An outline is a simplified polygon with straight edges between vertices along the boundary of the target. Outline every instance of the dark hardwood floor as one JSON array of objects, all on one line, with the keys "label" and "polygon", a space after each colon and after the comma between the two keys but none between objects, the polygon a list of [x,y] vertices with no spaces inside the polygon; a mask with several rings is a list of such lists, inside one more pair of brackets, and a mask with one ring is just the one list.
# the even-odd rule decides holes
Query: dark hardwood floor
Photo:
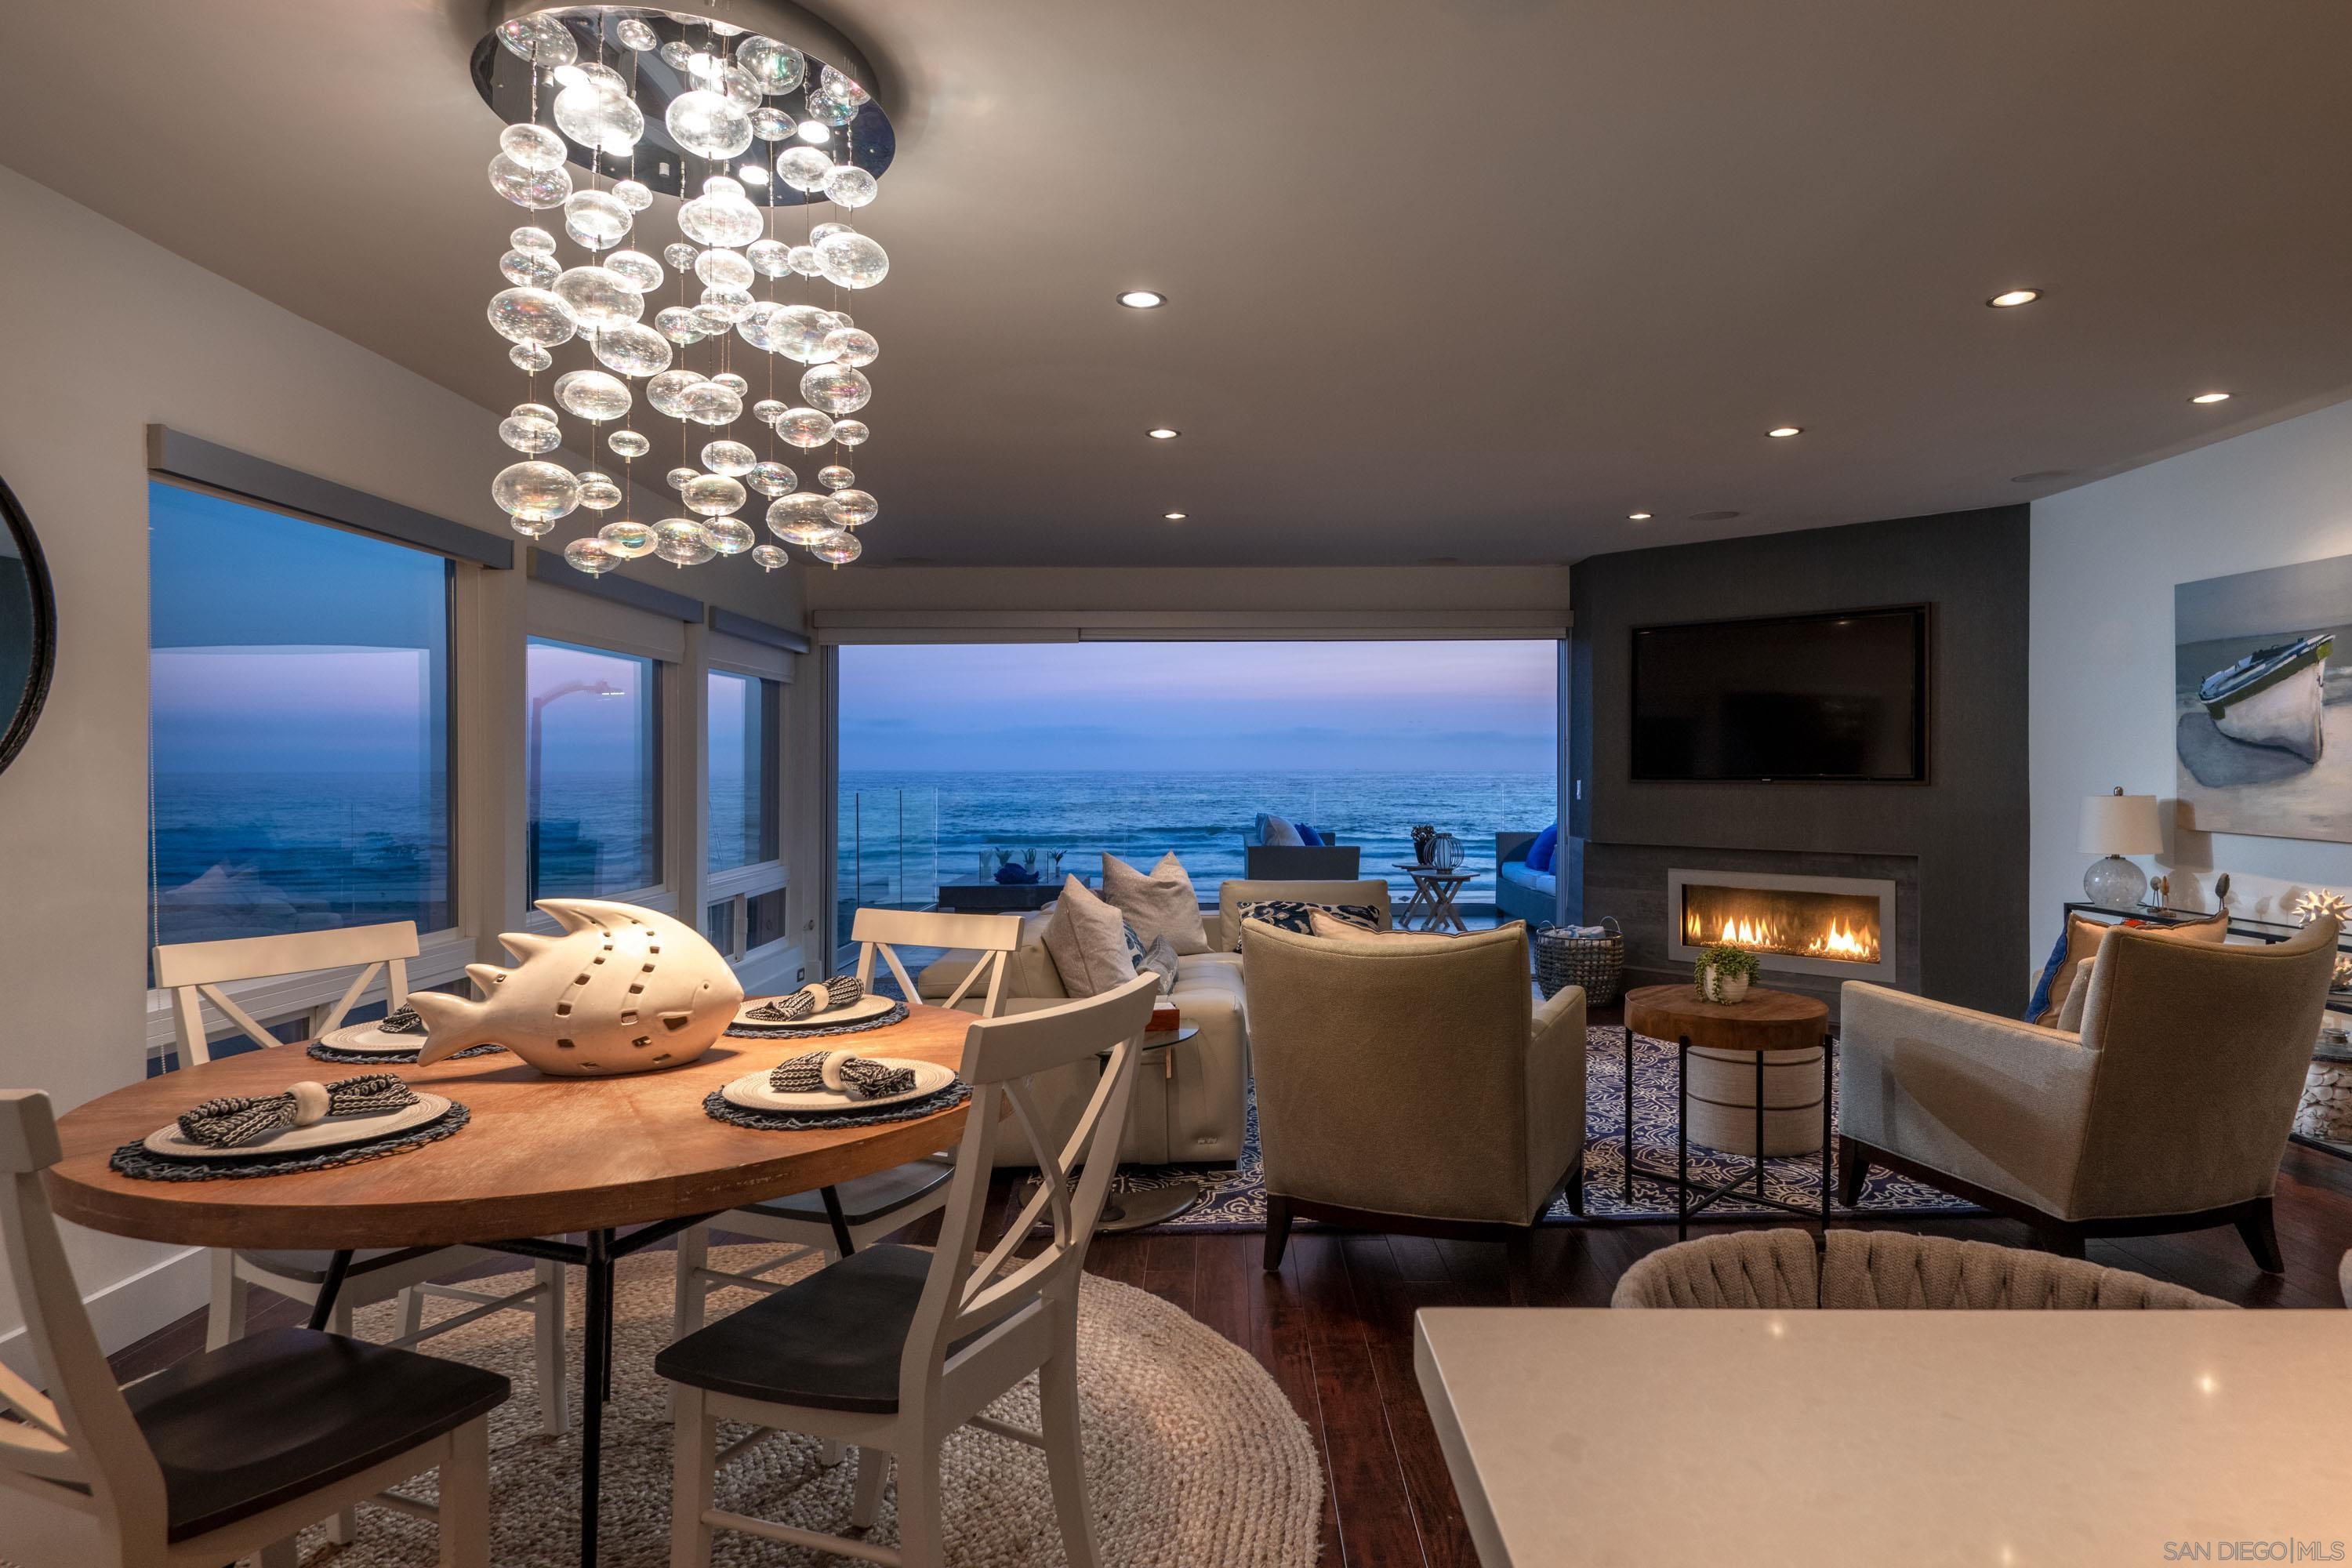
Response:
[{"label": "dark hardwood floor", "polygon": [[[1511,1293],[1502,1245],[1303,1228],[1294,1234],[1281,1271],[1263,1273],[1261,1235],[1149,1234],[1097,1237],[1089,1251],[1089,1271],[1158,1294],[1252,1352],[1280,1386],[1317,1440],[1327,1473],[1323,1563],[1349,1568],[1469,1568],[1476,1563],[1412,1369],[1412,1317],[1423,1306],[1506,1306]],[[2288,1271],[2278,1278],[2258,1272],[2233,1230],[2089,1244],[2092,1260],[2144,1273],[2251,1307],[2341,1308],[2336,1265],[2352,1243],[2352,1162],[2292,1146],[2282,1170],[2275,1216]],[[1540,1234],[1520,1288],[1531,1306],[1605,1306],[1617,1279],[1634,1259],[1675,1239],[1672,1225],[1552,1227]],[[202,1346],[202,1320],[194,1315],[126,1350],[114,1359],[121,1376],[142,1375]],[[2021,1224],[1981,1217],[1935,1222],[1919,1229],[2015,1246],[2032,1244]],[[255,1323],[300,1321],[290,1302],[257,1296]],[[999,1205],[1013,1184],[1000,1172]]]}]

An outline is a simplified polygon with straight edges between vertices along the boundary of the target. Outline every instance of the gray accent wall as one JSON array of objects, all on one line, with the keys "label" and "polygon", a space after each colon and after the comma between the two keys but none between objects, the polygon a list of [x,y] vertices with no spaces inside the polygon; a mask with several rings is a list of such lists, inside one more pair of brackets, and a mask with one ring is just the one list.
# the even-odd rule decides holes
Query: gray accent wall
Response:
[{"label": "gray accent wall", "polygon": [[[1570,805],[1563,861],[1570,920],[1615,915],[1628,925],[1628,985],[1669,977],[1643,953],[1661,954],[1664,887],[1646,892],[1648,877],[1684,852],[1732,851],[1715,865],[1738,866],[1756,852],[1799,857],[1825,870],[1841,856],[1889,861],[1916,860],[1916,930],[1899,940],[1916,954],[1917,988],[1931,998],[2014,1016],[2027,1001],[2029,774],[2027,751],[2030,532],[2024,505],[1593,556],[1574,567],[1570,742]],[[1629,762],[1631,637],[1635,626],[1924,603],[1931,605],[1928,778],[1925,784],[1681,783],[1632,780]]]}]

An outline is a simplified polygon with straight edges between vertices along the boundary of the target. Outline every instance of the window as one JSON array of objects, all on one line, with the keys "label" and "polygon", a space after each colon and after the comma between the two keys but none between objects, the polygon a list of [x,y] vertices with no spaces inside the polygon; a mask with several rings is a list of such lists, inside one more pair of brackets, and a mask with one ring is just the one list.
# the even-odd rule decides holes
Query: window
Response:
[{"label": "window", "polygon": [[406,919],[429,931],[454,925],[450,894],[450,563],[425,552],[200,491],[151,482],[151,933],[161,943],[286,933]]},{"label": "window", "polygon": [[707,734],[709,805],[706,869],[715,873],[776,859],[780,852],[772,761],[781,688],[778,682],[715,669],[709,672]]},{"label": "window", "polygon": [[[1146,868],[1172,849],[1202,895],[1245,872],[1259,815],[1281,816],[1356,852],[1357,875],[1387,879],[1398,910],[1411,899],[1416,825],[1454,834],[1471,878],[1457,897],[1468,919],[1556,918],[1557,879],[1525,866],[1526,847],[1556,818],[1559,786],[1558,643],[1545,640],[1300,641],[848,645],[837,652],[835,946],[843,944],[857,906],[1004,908],[1024,898],[1042,900],[1073,872],[1095,884],[1106,851]],[[1021,693],[1019,721],[971,706],[972,690]]]},{"label": "window", "polygon": [[658,666],[656,660],[534,637],[528,644],[526,764],[530,897],[605,896],[654,887],[662,881],[659,826]]}]

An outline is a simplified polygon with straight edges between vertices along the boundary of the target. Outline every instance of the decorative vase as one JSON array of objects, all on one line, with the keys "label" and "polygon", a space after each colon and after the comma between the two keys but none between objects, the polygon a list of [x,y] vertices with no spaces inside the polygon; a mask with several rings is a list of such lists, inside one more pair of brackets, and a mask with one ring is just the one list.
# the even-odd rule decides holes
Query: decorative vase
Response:
[{"label": "decorative vase", "polygon": [[1751,977],[1746,974],[1729,975],[1711,965],[1702,968],[1699,993],[1703,1000],[1727,1005],[1736,1004],[1743,999],[1751,984]]},{"label": "decorative vase", "polygon": [[725,959],[698,931],[667,913],[605,900],[549,898],[536,906],[558,922],[562,934],[507,933],[499,940],[519,961],[512,970],[475,963],[467,971],[486,994],[480,1002],[431,990],[412,993],[408,1000],[428,1027],[417,1061],[427,1066],[477,1044],[499,1044],[539,1071],[553,1076],[611,1077],[683,1065],[702,1056],[729,1026],[744,997],[741,987]]},{"label": "decorative vase", "polygon": [[1462,845],[1452,833],[1439,833],[1433,836],[1425,863],[1446,869],[1452,869],[1460,866],[1463,857]]}]

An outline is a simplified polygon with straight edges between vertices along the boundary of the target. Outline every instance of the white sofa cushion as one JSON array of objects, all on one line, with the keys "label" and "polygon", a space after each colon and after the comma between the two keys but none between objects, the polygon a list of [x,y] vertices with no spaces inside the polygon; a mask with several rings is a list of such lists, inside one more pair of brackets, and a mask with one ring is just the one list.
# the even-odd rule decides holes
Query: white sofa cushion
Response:
[{"label": "white sofa cushion", "polygon": [[1121,912],[1088,889],[1074,875],[1068,878],[1045,930],[1045,942],[1066,989],[1071,996],[1087,997],[1103,994],[1136,977]]},{"label": "white sofa cushion", "polygon": [[1194,887],[1173,851],[1164,854],[1149,876],[1108,851],[1102,856],[1102,898],[1119,911],[1147,944],[1156,936],[1165,936],[1179,956],[1203,952],[1210,947]]}]

